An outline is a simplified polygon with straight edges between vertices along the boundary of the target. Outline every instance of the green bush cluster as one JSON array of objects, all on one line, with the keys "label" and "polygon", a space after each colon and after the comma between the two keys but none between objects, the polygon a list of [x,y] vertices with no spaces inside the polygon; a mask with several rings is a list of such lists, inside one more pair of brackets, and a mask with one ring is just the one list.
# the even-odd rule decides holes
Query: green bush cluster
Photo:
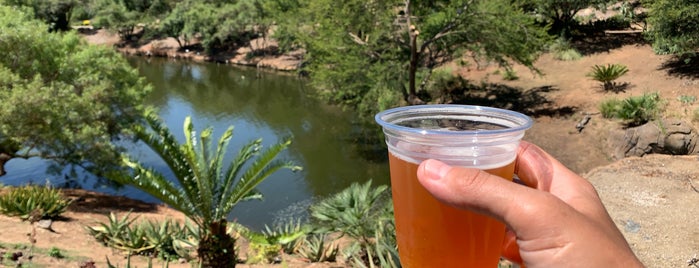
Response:
[{"label": "green bush cluster", "polygon": [[199,232],[196,226],[188,224],[181,224],[173,220],[166,220],[160,223],[149,221],[143,221],[137,224],[134,223],[137,217],[130,217],[130,212],[119,219],[114,213],[111,213],[107,223],[100,223],[95,226],[87,226],[86,229],[89,234],[106,246],[128,252],[132,254],[145,255],[160,258],[164,260],[172,260],[184,258],[189,260],[193,258],[192,254],[199,240]]},{"label": "green bush cluster", "polygon": [[635,126],[643,124],[658,117],[662,108],[662,101],[658,93],[647,93],[640,96],[632,96],[622,100],[614,99],[609,99],[600,103],[599,107],[598,107],[603,117],[608,118],[616,118],[624,120],[629,126]]},{"label": "green bush cluster", "polygon": [[52,219],[59,217],[62,213],[66,211],[67,207],[71,204],[72,200],[67,199],[61,194],[59,190],[49,187],[36,186],[32,185],[11,188],[7,193],[0,195],[0,214],[11,216],[17,216],[25,220]]}]

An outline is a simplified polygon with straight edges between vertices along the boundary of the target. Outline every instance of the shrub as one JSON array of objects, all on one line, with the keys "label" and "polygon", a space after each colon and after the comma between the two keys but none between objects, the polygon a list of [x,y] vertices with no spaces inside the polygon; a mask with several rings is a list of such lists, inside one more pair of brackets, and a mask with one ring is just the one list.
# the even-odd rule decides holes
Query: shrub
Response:
[{"label": "shrub", "polygon": [[371,180],[364,184],[355,183],[337,194],[310,207],[312,221],[318,233],[338,232],[353,239],[351,245],[344,251],[353,267],[377,266],[384,267],[397,267],[399,264],[395,239],[393,208],[390,196],[390,192],[386,186],[371,187]]},{"label": "shrub", "polygon": [[189,250],[183,250],[182,243],[190,241],[194,238],[198,241],[197,237],[198,231],[187,225],[181,225],[175,221],[171,220],[167,220],[160,223],[149,221],[143,221],[138,224],[133,224],[138,217],[130,217],[130,212],[119,219],[114,213],[111,212],[107,223],[100,223],[96,226],[86,227],[88,233],[100,242],[107,246],[134,254],[156,256],[164,260],[172,260],[180,258],[191,259],[190,252],[194,250],[196,243],[186,243],[186,245],[190,245]]},{"label": "shrub", "polygon": [[582,56],[578,50],[572,47],[569,41],[564,38],[560,38],[555,41],[549,46],[549,50],[553,55],[554,59],[565,61],[573,61],[582,58]]},{"label": "shrub", "polygon": [[506,68],[506,69],[503,75],[503,79],[509,81],[513,81],[519,79],[519,78],[514,70],[510,68]]},{"label": "shrub", "polygon": [[323,233],[324,234],[315,234],[308,237],[304,240],[299,252],[302,257],[307,259],[311,262],[324,262],[328,261],[330,262],[335,261],[339,248],[337,244],[333,242],[327,244],[327,235]]},{"label": "shrub", "polygon": [[592,67],[592,71],[587,74],[587,76],[592,78],[592,79],[603,83],[603,87],[605,91],[613,91],[618,87],[613,81],[626,74],[629,70],[625,65],[619,64],[607,64],[606,66],[600,65],[595,65]]},{"label": "shrub", "polygon": [[654,119],[659,115],[662,105],[660,97],[658,93],[647,93],[640,96],[632,96],[623,100],[618,100],[614,99],[605,101],[600,104],[599,108],[602,115],[607,118],[618,118],[624,120],[629,126],[635,126],[643,124]]},{"label": "shrub", "polygon": [[61,215],[73,201],[67,199],[56,189],[48,187],[34,186],[30,185],[26,186],[13,188],[6,193],[0,196],[0,213],[9,216],[18,216],[24,220],[28,220],[31,217],[37,217],[41,219],[54,219]]},{"label": "shrub", "polygon": [[688,105],[694,103],[696,100],[696,96],[688,95],[682,95],[677,97],[678,101],[679,101],[683,104]]},{"label": "shrub", "polygon": [[609,99],[600,103],[598,108],[599,108],[601,115],[605,118],[614,118],[621,107],[622,101],[617,99]]}]

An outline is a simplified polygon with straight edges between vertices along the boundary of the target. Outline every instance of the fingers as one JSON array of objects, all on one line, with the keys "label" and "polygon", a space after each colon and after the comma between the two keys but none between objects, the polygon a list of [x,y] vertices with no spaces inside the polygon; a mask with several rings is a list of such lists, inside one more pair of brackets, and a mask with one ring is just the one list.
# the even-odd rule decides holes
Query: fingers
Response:
[{"label": "fingers", "polygon": [[477,169],[461,168],[455,168],[436,160],[425,160],[418,168],[418,178],[420,182],[434,197],[442,202],[458,208],[473,210],[488,215],[506,223],[519,222],[515,215],[527,210],[528,205],[539,198],[537,191]]}]

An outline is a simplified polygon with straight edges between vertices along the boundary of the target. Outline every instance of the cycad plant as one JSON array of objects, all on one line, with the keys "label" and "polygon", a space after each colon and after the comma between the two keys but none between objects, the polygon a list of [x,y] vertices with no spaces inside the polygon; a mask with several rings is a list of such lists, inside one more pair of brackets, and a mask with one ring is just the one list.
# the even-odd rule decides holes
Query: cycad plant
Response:
[{"label": "cycad plant", "polygon": [[370,180],[363,184],[354,183],[349,187],[337,194],[321,201],[310,208],[312,220],[317,229],[317,233],[339,232],[343,235],[347,235],[355,241],[344,251],[353,267],[399,267],[399,263],[395,241],[393,207],[390,196],[390,191],[387,186],[372,187]]},{"label": "cycad plant", "polygon": [[212,128],[208,128],[199,133],[195,131],[190,116],[184,120],[184,132],[186,140],[183,144],[178,143],[167,127],[163,125],[155,112],[149,110],[145,115],[146,126],[140,126],[135,129],[136,136],[145,143],[162,158],[174,175],[175,181],[169,180],[152,168],[146,168],[136,161],[125,156],[122,161],[134,172],[129,176],[115,174],[111,178],[120,183],[131,185],[157,198],[169,206],[182,212],[199,227],[201,240],[198,245],[197,254],[203,267],[234,267],[236,259],[234,250],[235,239],[227,234],[227,217],[237,203],[242,201],[262,198],[260,194],[255,187],[279,169],[300,170],[290,162],[275,160],[278,154],[290,145],[290,138],[263,151],[260,139],[252,141],[243,146],[228,167],[224,170],[224,157],[233,134],[233,126],[229,127],[218,141],[216,149],[212,145]]},{"label": "cycad plant", "polygon": [[595,65],[592,67],[592,71],[587,74],[587,76],[593,79],[602,83],[605,91],[614,91],[617,86],[614,81],[625,74],[629,71],[625,65],[619,64],[609,64],[605,65]]}]

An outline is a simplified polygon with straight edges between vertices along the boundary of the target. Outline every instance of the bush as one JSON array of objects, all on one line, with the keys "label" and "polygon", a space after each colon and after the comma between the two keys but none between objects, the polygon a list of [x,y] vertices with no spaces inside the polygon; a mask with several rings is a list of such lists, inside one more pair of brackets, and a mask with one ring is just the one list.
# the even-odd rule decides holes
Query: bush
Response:
[{"label": "bush", "polygon": [[593,65],[592,70],[586,75],[593,79],[602,83],[605,91],[613,91],[618,87],[614,81],[625,74],[629,71],[625,65],[619,64],[607,64],[606,66],[600,65]]},{"label": "bush", "polygon": [[608,99],[608,100],[601,102],[598,107],[601,113],[604,118],[614,118],[621,107],[622,101],[617,99]]},{"label": "bush", "polygon": [[313,223],[318,233],[338,232],[353,239],[352,243],[343,251],[352,267],[373,267],[377,265],[381,267],[399,267],[394,225],[393,210],[389,189],[385,186],[371,187],[371,180],[364,184],[355,183],[339,193],[311,206],[310,210]]},{"label": "bush", "polygon": [[662,104],[660,97],[658,93],[648,93],[640,96],[632,96],[623,100],[619,100],[613,99],[602,102],[599,106],[601,114],[606,118],[618,118],[624,120],[628,125],[633,126],[640,125],[657,118],[660,112]]},{"label": "bush", "polygon": [[6,193],[0,196],[0,213],[9,216],[18,216],[24,220],[31,220],[30,218],[35,218],[32,220],[42,219],[54,219],[58,217],[65,211],[72,201],[67,199],[56,189],[48,187],[34,186],[30,185],[26,186],[13,188]]},{"label": "bush", "polygon": [[582,58],[582,56],[578,50],[572,47],[569,41],[564,38],[560,38],[555,41],[549,46],[549,50],[553,55],[554,59],[565,61],[573,61]]},{"label": "bush", "polygon": [[[148,221],[144,221],[139,224],[133,224],[138,217],[130,217],[130,212],[119,219],[115,214],[110,213],[108,223],[100,223],[96,226],[86,227],[88,233],[100,242],[109,247],[129,252],[129,254],[135,254],[156,256],[164,260],[172,260],[180,258],[191,259],[190,251],[193,251],[199,239],[195,227],[180,224],[172,220],[167,220],[160,223]],[[185,245],[190,250],[184,249]]]}]

